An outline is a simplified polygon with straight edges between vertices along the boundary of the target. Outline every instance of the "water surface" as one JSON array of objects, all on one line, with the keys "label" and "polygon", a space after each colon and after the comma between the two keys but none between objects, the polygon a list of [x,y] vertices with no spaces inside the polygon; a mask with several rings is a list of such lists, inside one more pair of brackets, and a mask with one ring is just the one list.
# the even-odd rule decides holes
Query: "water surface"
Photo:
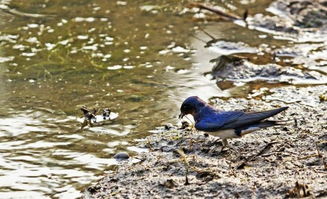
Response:
[{"label": "water surface", "polygon": [[[31,2],[14,0],[12,1],[0,1],[7,8],[0,10],[0,93],[0,169],[0,198],[78,198],[85,187],[119,164],[111,157],[119,151],[126,151],[132,155],[142,150],[134,145],[150,134],[150,130],[168,122],[177,123],[178,109],[183,99],[190,95],[198,95],[205,99],[215,96],[222,97],[245,96],[253,89],[267,86],[266,83],[254,85],[250,83],[251,89],[242,89],[232,92],[218,88],[215,81],[205,74],[210,71],[213,65],[208,61],[225,53],[249,53],[249,57],[256,57],[260,46],[265,43],[276,48],[290,44],[286,40],[274,40],[271,35],[243,27],[231,22],[200,22],[193,19],[195,13],[185,9],[187,2],[167,0],[153,1],[137,1],[77,0],[68,1],[60,0],[39,0]],[[76,118],[81,117],[80,107],[101,108],[108,107],[119,114],[118,118],[105,126],[91,128],[80,131],[80,125]],[[220,5],[241,15],[245,8],[251,8],[253,12],[263,12],[269,1],[226,1]],[[203,28],[218,40],[211,48],[205,47],[212,38],[202,31]],[[226,52],[225,45],[230,46],[233,52]]]}]

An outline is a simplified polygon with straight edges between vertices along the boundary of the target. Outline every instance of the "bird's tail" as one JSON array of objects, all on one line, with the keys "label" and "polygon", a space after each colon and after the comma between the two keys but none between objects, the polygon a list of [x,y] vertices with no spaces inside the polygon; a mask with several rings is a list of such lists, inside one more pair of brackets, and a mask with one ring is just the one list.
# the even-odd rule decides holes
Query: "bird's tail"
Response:
[{"label": "bird's tail", "polygon": [[269,117],[271,117],[281,112],[286,110],[287,109],[289,108],[287,107],[282,107],[280,108],[279,108],[271,110],[266,111],[258,112],[247,113],[245,118],[243,119],[245,120],[252,121],[250,120],[257,121],[265,119]]},{"label": "bird's tail", "polygon": [[265,128],[273,126],[283,125],[287,125],[290,124],[291,121],[285,120],[265,120],[267,121],[263,121],[256,124],[256,126],[258,126],[260,128]]},{"label": "bird's tail", "polygon": [[250,126],[246,126],[241,129],[240,130],[240,135],[242,136],[253,132],[260,129],[275,126],[282,125],[286,125],[290,124],[291,121],[275,121],[267,120],[265,121],[264,121],[249,125]]}]

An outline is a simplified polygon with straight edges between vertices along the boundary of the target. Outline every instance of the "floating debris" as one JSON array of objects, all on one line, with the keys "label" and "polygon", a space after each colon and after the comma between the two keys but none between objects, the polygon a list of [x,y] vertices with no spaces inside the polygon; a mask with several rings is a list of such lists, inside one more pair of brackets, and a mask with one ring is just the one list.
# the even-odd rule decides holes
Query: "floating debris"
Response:
[{"label": "floating debris", "polygon": [[103,114],[102,112],[103,120],[106,120],[108,118],[109,120],[111,111],[109,108],[105,108],[104,110],[103,108]]},{"label": "floating debris", "polygon": [[81,129],[82,129],[87,126],[93,127],[96,126],[101,126],[105,125],[107,121],[110,121],[117,118],[118,116],[118,114],[113,112],[108,108],[104,108],[102,111],[101,115],[96,113],[100,112],[97,110],[99,109],[93,109],[92,111],[86,108],[87,107],[82,107],[81,110],[83,112],[84,118],[79,119],[79,120],[81,123]]},{"label": "floating debris", "polygon": [[84,117],[84,121],[81,128],[82,128],[83,130],[84,126],[88,125],[92,126],[93,123],[96,123],[96,119],[95,115],[97,111],[94,108],[93,112],[89,111],[87,108],[83,107],[81,109],[82,113],[83,111]]}]

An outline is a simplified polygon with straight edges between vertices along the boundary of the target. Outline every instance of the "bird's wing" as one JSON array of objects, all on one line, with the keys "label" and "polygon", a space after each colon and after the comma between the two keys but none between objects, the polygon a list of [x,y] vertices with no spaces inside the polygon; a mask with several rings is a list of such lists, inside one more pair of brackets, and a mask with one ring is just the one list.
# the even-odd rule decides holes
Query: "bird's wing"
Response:
[{"label": "bird's wing", "polygon": [[226,124],[239,120],[237,119],[246,113],[239,111],[229,111],[227,112],[217,112],[212,114],[208,114],[204,116],[195,124],[195,128],[199,130],[204,131],[213,132],[223,128],[222,127]]},{"label": "bird's wing", "polygon": [[275,109],[267,111],[260,112],[246,113],[242,115],[236,119],[232,121],[227,122],[220,128],[223,129],[228,129],[241,127],[245,125],[252,124],[260,121],[275,115],[287,109],[289,107],[283,107],[281,108]]},{"label": "bird's wing", "polygon": [[246,113],[239,111],[220,112],[215,114],[216,115],[208,115],[204,118],[203,118],[198,122],[195,124],[196,129],[204,131],[212,132],[220,130],[229,129],[234,129],[246,125],[255,123],[272,116],[277,114],[282,111],[286,110],[289,107],[282,107],[282,108],[266,111],[260,112]]}]

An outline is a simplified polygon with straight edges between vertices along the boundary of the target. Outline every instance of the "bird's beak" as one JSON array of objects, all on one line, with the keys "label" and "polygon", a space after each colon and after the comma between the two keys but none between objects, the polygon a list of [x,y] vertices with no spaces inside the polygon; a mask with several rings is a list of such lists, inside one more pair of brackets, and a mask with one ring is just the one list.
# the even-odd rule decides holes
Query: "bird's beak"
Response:
[{"label": "bird's beak", "polygon": [[180,119],[181,119],[186,115],[184,113],[180,113],[179,118]]}]

